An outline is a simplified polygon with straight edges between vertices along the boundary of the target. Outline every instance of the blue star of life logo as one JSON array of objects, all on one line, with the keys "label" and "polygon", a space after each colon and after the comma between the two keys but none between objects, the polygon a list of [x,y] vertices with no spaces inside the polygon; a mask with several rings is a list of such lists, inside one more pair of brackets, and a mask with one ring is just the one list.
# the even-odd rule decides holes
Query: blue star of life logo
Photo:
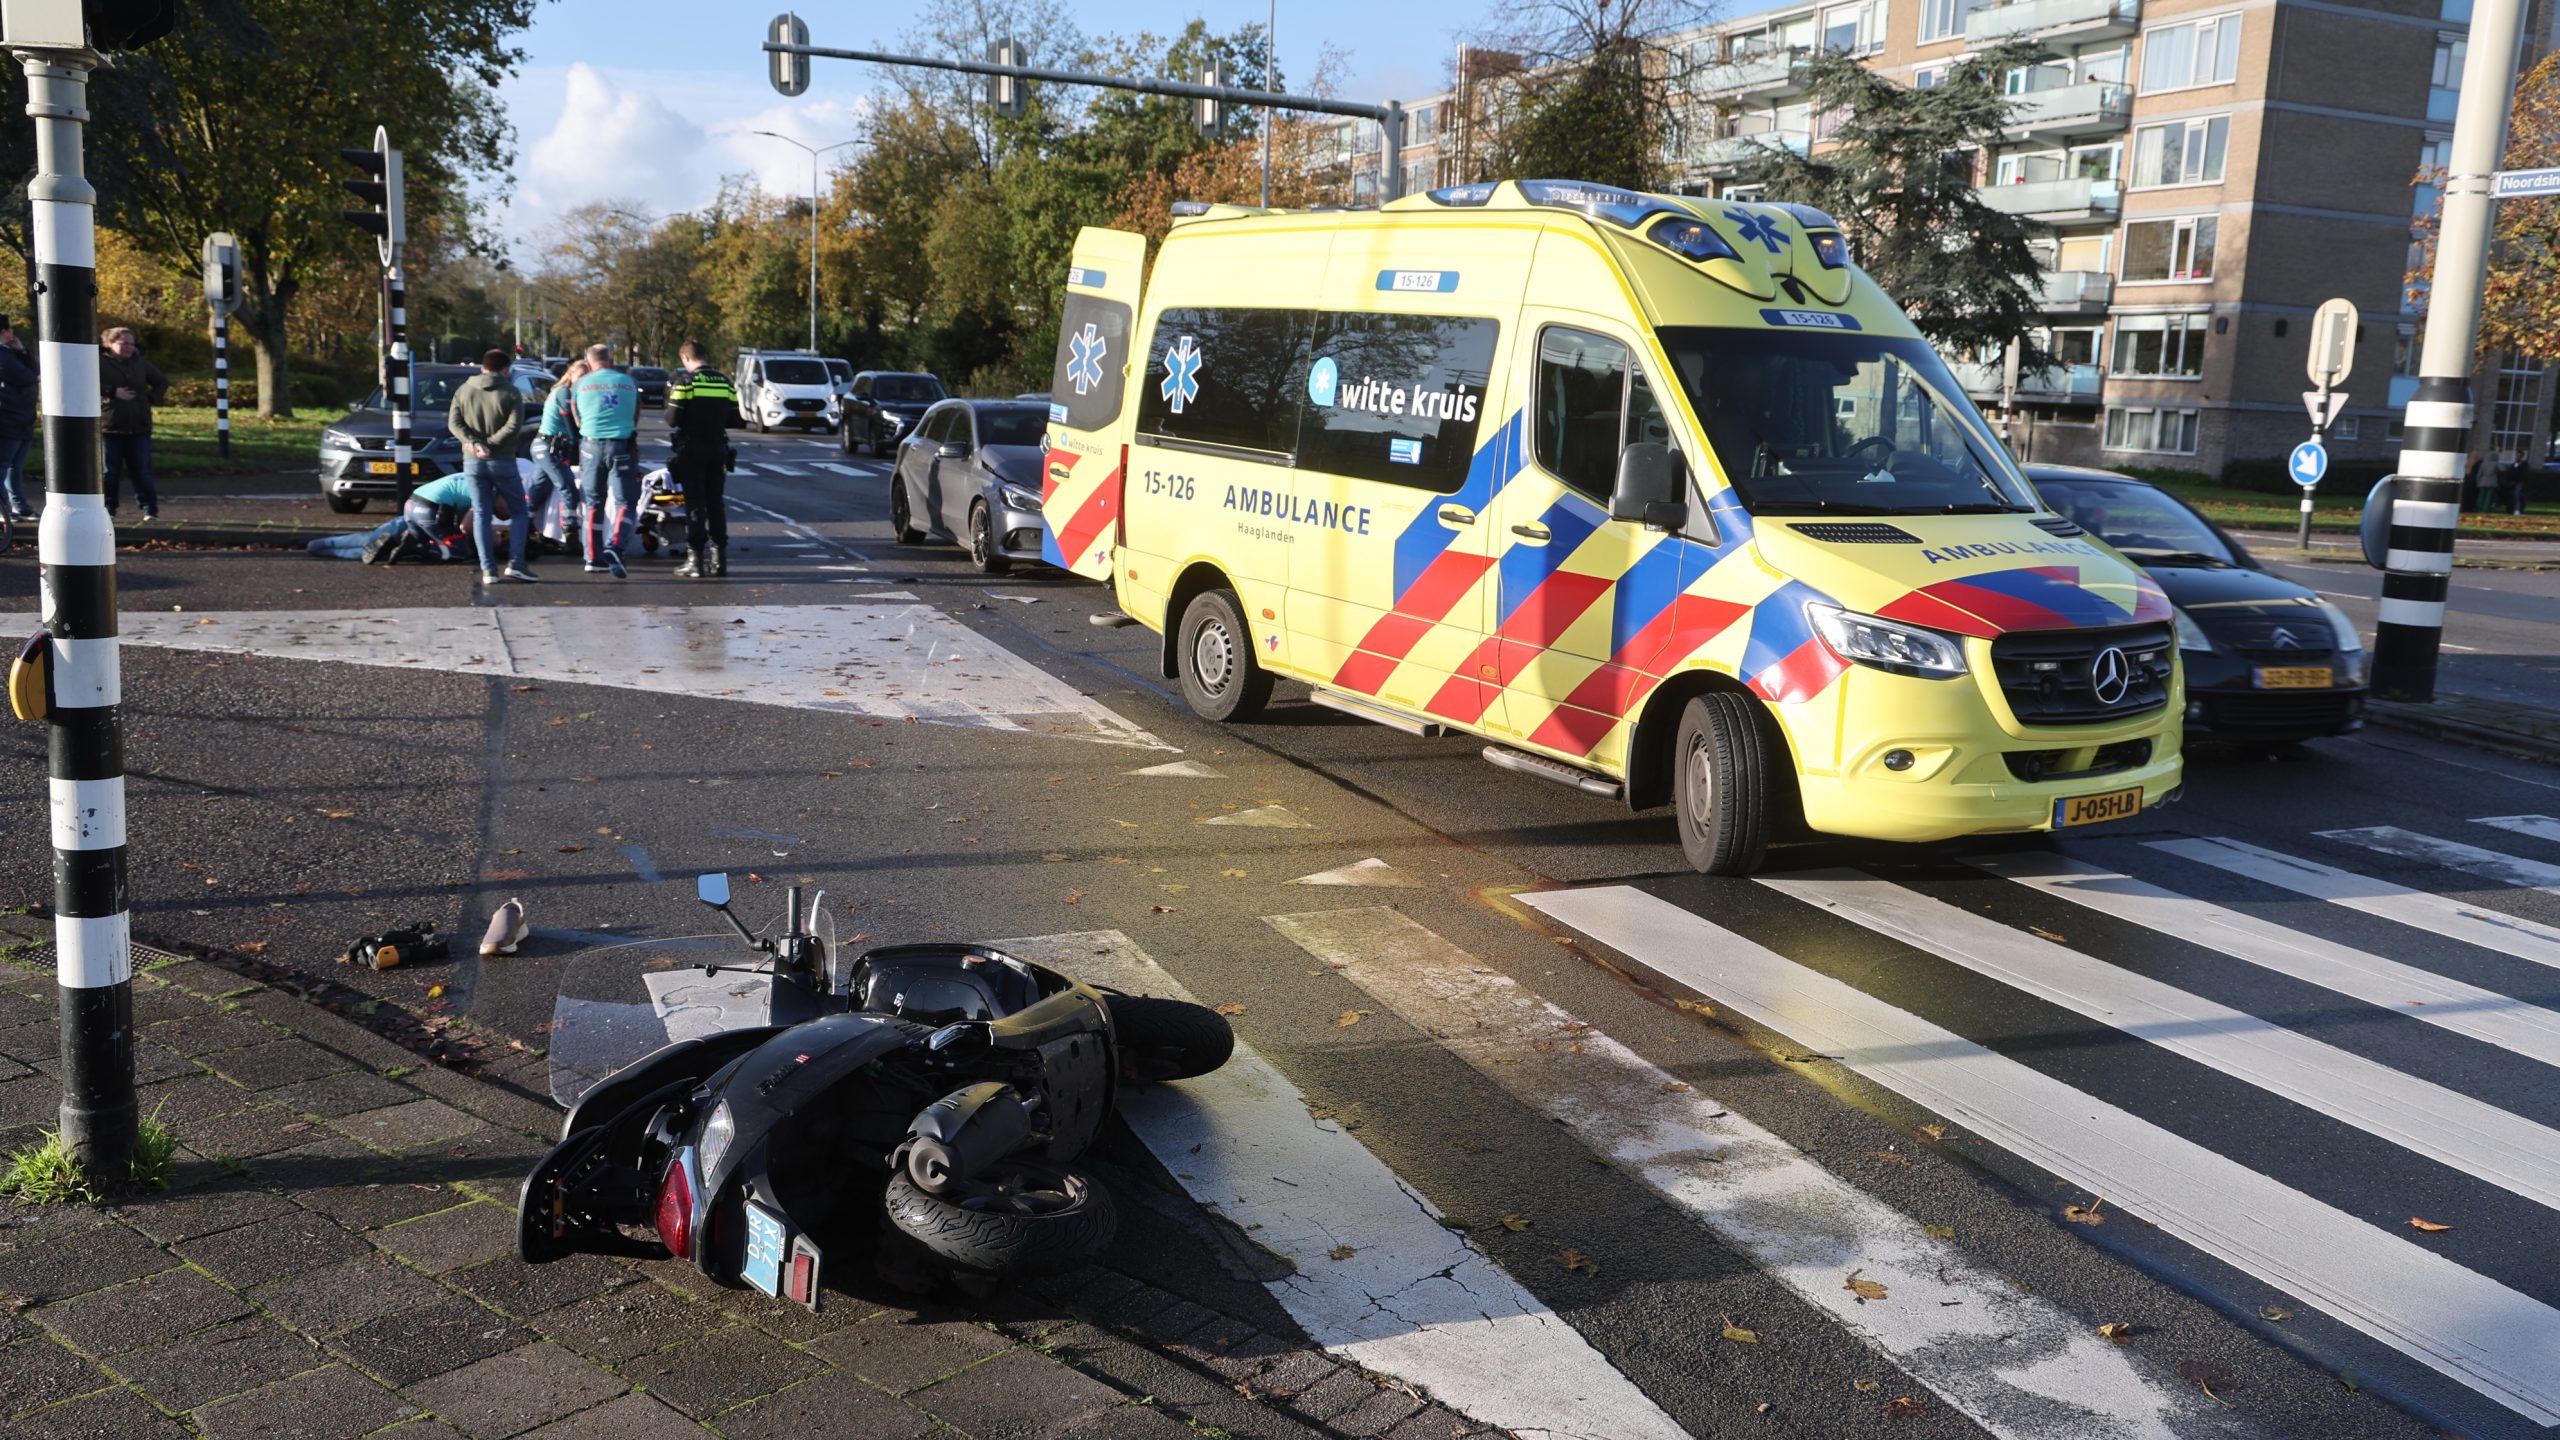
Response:
[{"label": "blue star of life logo", "polygon": [[1194,337],[1183,334],[1168,353],[1166,359],[1166,374],[1160,386],[1160,395],[1167,400],[1173,413],[1182,414],[1188,404],[1197,398],[1202,357],[1197,349]]},{"label": "blue star of life logo", "polygon": [[1735,222],[1745,244],[1756,242],[1763,244],[1772,255],[1783,253],[1788,243],[1788,238],[1770,218],[1737,209],[1729,209],[1724,213],[1726,218]]},{"label": "blue star of life logo", "polygon": [[1071,339],[1071,354],[1068,369],[1069,378],[1077,394],[1082,397],[1103,382],[1102,362],[1107,350],[1107,343],[1099,334],[1097,324],[1087,323],[1080,332]]}]

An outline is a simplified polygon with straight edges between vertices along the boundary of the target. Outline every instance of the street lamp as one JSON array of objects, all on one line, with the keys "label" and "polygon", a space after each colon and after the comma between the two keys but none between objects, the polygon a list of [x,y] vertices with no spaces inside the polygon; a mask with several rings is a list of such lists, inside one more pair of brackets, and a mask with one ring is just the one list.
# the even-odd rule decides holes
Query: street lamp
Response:
[{"label": "street lamp", "polygon": [[850,146],[867,143],[861,139],[852,139],[824,147],[812,147],[789,136],[767,130],[750,132],[760,136],[778,139],[802,149],[810,155],[812,180],[811,187],[810,248],[809,288],[810,296],[808,348],[814,353],[816,349],[818,301],[817,271],[819,191],[819,156]]}]

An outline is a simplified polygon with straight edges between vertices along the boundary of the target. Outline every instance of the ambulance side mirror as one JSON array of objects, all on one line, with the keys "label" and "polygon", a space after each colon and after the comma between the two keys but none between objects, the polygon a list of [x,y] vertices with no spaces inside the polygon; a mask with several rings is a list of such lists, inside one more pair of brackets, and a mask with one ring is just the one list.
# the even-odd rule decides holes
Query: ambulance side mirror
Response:
[{"label": "ambulance side mirror", "polygon": [[1652,529],[1678,530],[1687,524],[1685,459],[1678,450],[1661,444],[1642,442],[1627,445],[1621,452],[1608,511],[1612,520],[1637,521]]}]

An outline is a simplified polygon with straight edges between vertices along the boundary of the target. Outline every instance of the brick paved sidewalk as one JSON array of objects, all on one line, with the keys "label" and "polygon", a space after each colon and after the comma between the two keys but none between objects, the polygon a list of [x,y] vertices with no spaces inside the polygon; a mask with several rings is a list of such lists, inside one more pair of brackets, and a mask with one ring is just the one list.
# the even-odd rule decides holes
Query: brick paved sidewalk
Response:
[{"label": "brick paved sidewalk", "polygon": [[[369,1030],[214,964],[138,951],[135,996],[142,1106],[174,1130],[182,1147],[176,1190],[111,1207],[0,1208],[0,1437],[230,1436],[650,1440],[676,1436],[1021,1437],[1387,1437],[1428,1440],[1489,1433],[1372,1376],[1126,1276],[1092,1268],[970,1307],[925,1306],[831,1288],[823,1315],[712,1285],[685,1265],[582,1258],[531,1268],[512,1257],[513,1203],[520,1179],[558,1131],[559,1111],[510,1087],[441,1070]],[[57,1102],[55,992],[43,921],[0,919],[0,1144],[14,1150],[51,1122]]]}]

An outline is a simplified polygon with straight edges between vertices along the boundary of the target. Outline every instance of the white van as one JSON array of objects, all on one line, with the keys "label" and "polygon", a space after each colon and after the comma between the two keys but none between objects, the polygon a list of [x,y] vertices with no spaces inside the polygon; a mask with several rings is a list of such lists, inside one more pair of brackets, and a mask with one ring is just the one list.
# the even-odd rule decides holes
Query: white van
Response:
[{"label": "white van", "polygon": [[747,350],[740,351],[733,376],[741,415],[749,429],[761,433],[783,426],[811,426],[833,433],[841,422],[841,404],[836,385],[823,358],[807,350]]}]

